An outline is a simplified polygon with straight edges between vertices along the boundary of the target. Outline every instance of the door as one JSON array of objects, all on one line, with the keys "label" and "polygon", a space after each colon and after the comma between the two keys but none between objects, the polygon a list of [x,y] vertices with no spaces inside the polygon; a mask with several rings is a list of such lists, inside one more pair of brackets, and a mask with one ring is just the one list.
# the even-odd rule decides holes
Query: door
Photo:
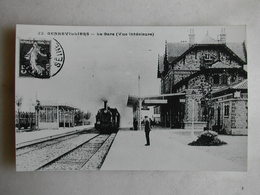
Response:
[{"label": "door", "polygon": [[221,109],[222,108],[218,107],[217,120],[217,125],[219,129],[220,127],[220,121]]}]

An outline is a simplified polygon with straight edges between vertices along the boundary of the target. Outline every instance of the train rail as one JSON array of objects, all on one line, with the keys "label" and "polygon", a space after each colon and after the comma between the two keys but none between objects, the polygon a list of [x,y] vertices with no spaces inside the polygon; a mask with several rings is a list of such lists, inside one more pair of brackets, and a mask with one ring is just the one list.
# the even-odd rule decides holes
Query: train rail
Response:
[{"label": "train rail", "polygon": [[37,170],[92,170],[101,168],[102,165],[108,152],[111,145],[115,137],[115,134],[106,135],[102,134],[99,134],[80,146],[77,147],[56,159],[46,164]]},{"label": "train rail", "polygon": [[88,170],[99,169],[102,165],[105,158],[109,150],[116,135],[115,133],[111,134],[98,134],[93,132],[84,134],[71,135],[68,137],[63,137],[45,142],[39,143],[22,148],[18,149],[16,157],[17,159],[17,171],[50,170]]},{"label": "train rail", "polygon": [[53,140],[64,137],[67,137],[71,135],[77,134],[82,132],[91,131],[89,132],[93,132],[96,130],[92,127],[88,127],[90,128],[81,129],[77,129],[73,131],[67,132],[60,134],[49,136],[45,137],[32,140],[16,144],[16,150],[31,146],[48,141]]}]

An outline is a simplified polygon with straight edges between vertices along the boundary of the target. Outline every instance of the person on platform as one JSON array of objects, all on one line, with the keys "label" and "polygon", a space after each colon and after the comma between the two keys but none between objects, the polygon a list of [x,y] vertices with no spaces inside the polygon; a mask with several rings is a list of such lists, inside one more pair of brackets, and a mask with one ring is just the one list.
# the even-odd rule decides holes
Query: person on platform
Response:
[{"label": "person on platform", "polygon": [[134,130],[137,130],[138,126],[138,122],[134,117],[133,126],[134,126]]},{"label": "person on platform", "polygon": [[148,116],[145,116],[144,122],[145,128],[145,132],[146,142],[145,146],[149,146],[150,144],[150,139],[149,135],[151,130],[150,121],[148,118]]}]

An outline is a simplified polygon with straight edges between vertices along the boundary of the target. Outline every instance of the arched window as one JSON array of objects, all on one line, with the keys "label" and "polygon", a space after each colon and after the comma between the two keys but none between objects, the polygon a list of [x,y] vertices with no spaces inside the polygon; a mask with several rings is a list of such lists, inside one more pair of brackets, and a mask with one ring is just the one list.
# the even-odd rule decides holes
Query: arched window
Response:
[{"label": "arched window", "polygon": [[232,83],[236,81],[236,75],[232,75],[231,77],[231,81]]},{"label": "arched window", "polygon": [[226,75],[222,75],[222,84],[226,85],[227,83],[228,85],[228,76]]},{"label": "arched window", "polygon": [[214,75],[213,78],[213,84],[219,84],[219,75]]}]

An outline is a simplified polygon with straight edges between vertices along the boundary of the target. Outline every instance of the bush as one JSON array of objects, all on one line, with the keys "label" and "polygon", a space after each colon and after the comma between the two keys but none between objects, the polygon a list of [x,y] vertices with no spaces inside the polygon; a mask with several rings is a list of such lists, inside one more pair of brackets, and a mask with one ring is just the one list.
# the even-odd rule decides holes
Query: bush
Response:
[{"label": "bush", "polygon": [[226,142],[222,141],[217,137],[219,135],[215,132],[213,131],[206,131],[204,132],[199,136],[197,140],[190,143],[187,145],[198,146],[217,146],[227,144]]}]

